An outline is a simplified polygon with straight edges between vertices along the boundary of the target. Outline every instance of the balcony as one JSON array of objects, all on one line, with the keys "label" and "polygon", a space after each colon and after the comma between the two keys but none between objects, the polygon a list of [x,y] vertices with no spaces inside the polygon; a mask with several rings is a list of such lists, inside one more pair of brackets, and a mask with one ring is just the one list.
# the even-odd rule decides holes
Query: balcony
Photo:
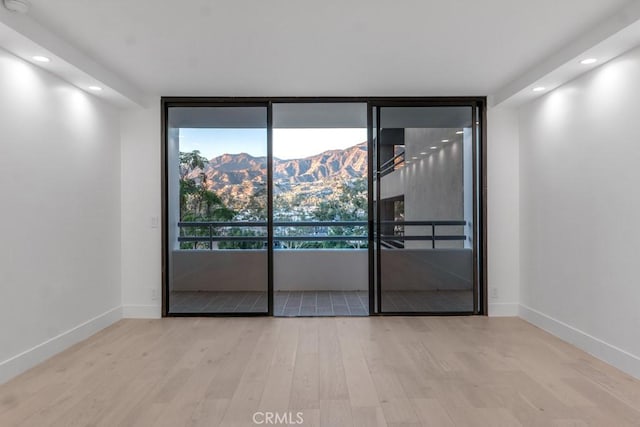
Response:
[{"label": "balcony", "polygon": [[[273,270],[274,314],[282,316],[369,315],[369,241],[366,221],[275,221],[273,242],[274,252]],[[267,304],[268,248],[267,222],[179,222],[178,248],[172,250],[172,311],[177,313],[236,312],[265,312]],[[466,311],[472,308],[472,283],[465,277],[471,277],[471,250],[463,248],[468,236],[438,231],[452,228],[459,231],[467,224],[463,221],[382,221],[381,230],[390,230],[392,234],[381,234],[380,243],[381,280],[384,285],[379,297],[383,299],[387,311]],[[429,278],[425,287],[425,277]]]}]

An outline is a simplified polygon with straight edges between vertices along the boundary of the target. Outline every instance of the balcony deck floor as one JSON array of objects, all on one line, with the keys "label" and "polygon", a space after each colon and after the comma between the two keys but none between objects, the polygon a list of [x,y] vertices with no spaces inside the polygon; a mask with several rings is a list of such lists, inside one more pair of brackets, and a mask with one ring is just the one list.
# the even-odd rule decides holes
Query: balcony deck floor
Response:
[{"label": "balcony deck floor", "polygon": [[368,316],[369,312],[368,303],[368,292],[364,291],[281,291],[275,293],[274,302],[274,314],[277,316],[292,317],[301,316]]},{"label": "balcony deck floor", "polygon": [[[274,315],[286,317],[309,316],[367,316],[369,312],[368,291],[276,291],[274,297]],[[258,313],[267,311],[267,292],[220,292],[198,291],[173,291],[170,296],[171,312],[175,314],[196,313]],[[469,291],[387,291],[382,294],[383,312],[470,312],[473,308],[473,293]]]}]

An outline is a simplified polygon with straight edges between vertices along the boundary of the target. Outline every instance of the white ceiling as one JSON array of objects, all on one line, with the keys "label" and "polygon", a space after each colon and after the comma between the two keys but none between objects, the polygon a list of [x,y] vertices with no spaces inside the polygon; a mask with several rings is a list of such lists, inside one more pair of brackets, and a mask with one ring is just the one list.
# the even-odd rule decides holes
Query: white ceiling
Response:
[{"label": "white ceiling", "polygon": [[525,73],[530,68],[627,4],[628,0],[358,0],[100,0],[30,0],[32,6],[29,16],[60,37],[149,95],[286,96],[309,95],[490,95]]}]

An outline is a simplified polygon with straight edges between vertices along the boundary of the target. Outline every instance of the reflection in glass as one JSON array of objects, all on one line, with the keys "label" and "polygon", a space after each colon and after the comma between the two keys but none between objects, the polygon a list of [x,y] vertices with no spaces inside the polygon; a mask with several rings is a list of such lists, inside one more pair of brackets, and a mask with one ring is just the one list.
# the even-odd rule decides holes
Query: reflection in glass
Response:
[{"label": "reflection in glass", "polygon": [[379,217],[379,270],[382,312],[470,312],[474,311],[473,234],[473,170],[472,107],[380,107],[379,139],[376,143],[380,167],[377,184],[380,188],[377,203]]}]

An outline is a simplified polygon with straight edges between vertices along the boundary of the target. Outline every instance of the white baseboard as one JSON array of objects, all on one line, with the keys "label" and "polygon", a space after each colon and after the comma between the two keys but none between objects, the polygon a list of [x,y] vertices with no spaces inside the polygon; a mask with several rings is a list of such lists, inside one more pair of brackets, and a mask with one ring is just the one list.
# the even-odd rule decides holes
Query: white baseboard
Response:
[{"label": "white baseboard", "polygon": [[161,305],[123,305],[122,308],[123,318],[133,318],[154,319],[161,318]]},{"label": "white baseboard", "polygon": [[519,313],[519,303],[488,303],[488,317],[517,317]]},{"label": "white baseboard", "polygon": [[85,339],[116,322],[122,318],[122,311],[121,307],[116,307],[58,335],[21,353],[1,362],[0,363],[0,384],[4,383],[56,354]]},{"label": "white baseboard", "polygon": [[640,357],[637,356],[604,341],[588,334],[574,327],[527,306],[520,304],[519,316],[536,326],[572,344],[599,359],[639,379],[640,379]]}]

